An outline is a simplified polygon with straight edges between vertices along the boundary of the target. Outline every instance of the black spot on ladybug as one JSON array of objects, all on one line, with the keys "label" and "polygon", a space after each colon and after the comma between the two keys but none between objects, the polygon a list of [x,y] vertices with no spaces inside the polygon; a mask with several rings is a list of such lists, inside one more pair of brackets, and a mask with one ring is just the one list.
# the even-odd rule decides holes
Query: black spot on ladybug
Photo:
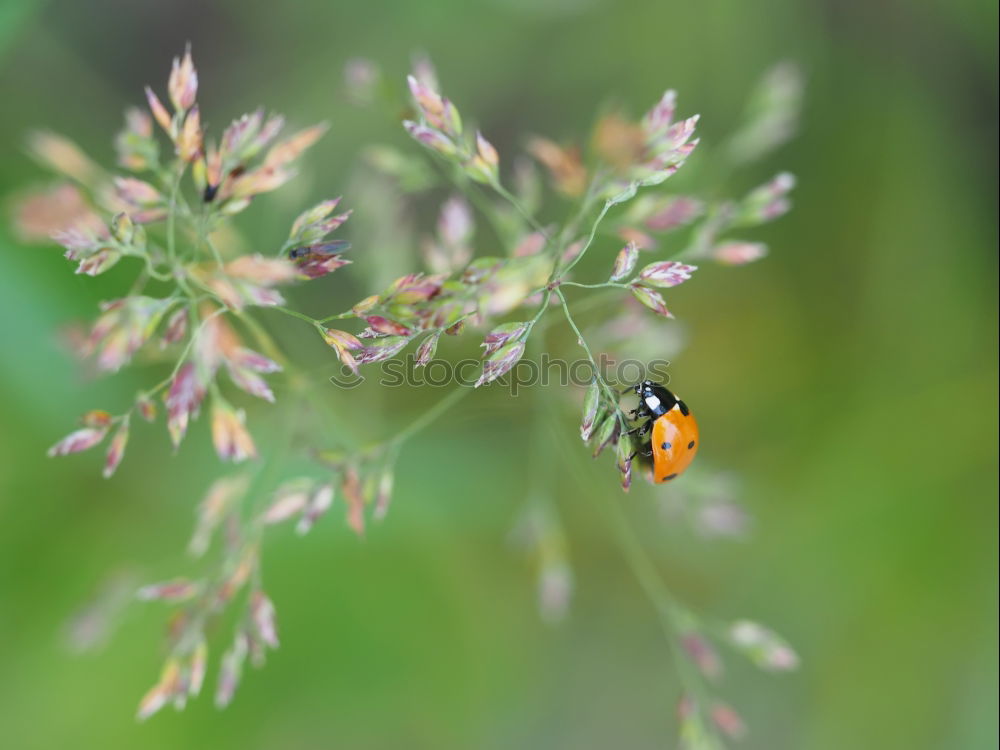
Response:
[{"label": "black spot on ladybug", "polygon": [[660,447],[664,450],[670,450],[672,446],[673,445],[669,442],[663,442]]},{"label": "black spot on ladybug", "polygon": [[673,479],[677,477],[678,475],[677,473],[673,473],[663,478],[663,481],[668,481]]},{"label": "black spot on ladybug", "polygon": [[682,401],[678,400],[677,403],[683,416],[689,416],[690,412],[686,404]]},{"label": "black spot on ladybug", "polygon": [[693,449],[695,445],[695,441],[691,440],[688,445],[688,449]]}]

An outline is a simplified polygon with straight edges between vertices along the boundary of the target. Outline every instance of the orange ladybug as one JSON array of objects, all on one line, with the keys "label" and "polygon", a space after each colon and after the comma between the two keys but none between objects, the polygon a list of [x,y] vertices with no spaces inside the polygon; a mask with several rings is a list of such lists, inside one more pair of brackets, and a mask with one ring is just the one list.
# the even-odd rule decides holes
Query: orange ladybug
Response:
[{"label": "orange ladybug", "polygon": [[650,435],[642,453],[652,457],[653,481],[659,484],[674,479],[688,467],[697,452],[699,437],[697,422],[686,405],[664,386],[645,379],[633,389],[639,397],[639,406],[631,412],[636,418],[649,418],[637,431],[640,436]]}]

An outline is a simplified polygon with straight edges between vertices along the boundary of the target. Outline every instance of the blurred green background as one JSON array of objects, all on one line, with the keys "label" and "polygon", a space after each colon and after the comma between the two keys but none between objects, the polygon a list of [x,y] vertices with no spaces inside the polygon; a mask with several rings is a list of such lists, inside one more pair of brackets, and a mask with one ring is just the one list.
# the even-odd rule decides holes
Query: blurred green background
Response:
[{"label": "blurred green background", "polygon": [[[411,148],[401,131],[378,112],[345,105],[341,70],[350,57],[370,57],[395,82],[417,49],[431,54],[447,92],[509,154],[527,133],[583,138],[599,106],[613,99],[640,113],[668,86],[679,89],[682,112],[701,112],[705,145],[730,132],[758,75],[779,59],[796,60],[808,79],[800,137],[728,186],[736,194],[786,168],[800,177],[792,214],[754,234],[772,245],[771,257],[746,269],[708,269],[670,298],[693,343],[675,363],[674,380],[698,413],[705,443],[699,461],[738,472],[755,530],[745,542],[704,541],[662,514],[650,487],[621,497],[609,459],[592,463],[576,439],[575,416],[553,419],[550,439],[566,442],[562,452],[531,439],[539,399],[476,392],[404,451],[390,517],[359,543],[334,513],[304,540],[278,530],[265,547],[266,584],[277,606],[283,644],[262,671],[249,674],[230,709],[217,713],[207,697],[138,725],[133,707],[158,674],[165,609],[135,606],[103,651],[76,656],[64,646],[64,624],[113,570],[126,568],[151,581],[193,569],[182,555],[198,498],[221,467],[208,454],[204,423],[172,459],[162,429],[143,431],[114,481],[102,481],[94,454],[51,462],[44,452],[88,407],[114,407],[151,377],[139,368],[99,382],[83,378],[57,341],[60,328],[116,292],[111,280],[75,276],[56,248],[18,247],[8,227],[0,231],[0,316],[4,347],[0,386],[0,742],[10,748],[400,748],[650,748],[674,746],[676,674],[653,612],[622,559],[594,503],[624,503],[678,595],[718,618],[748,616],[772,625],[798,648],[803,668],[790,676],[763,676],[734,660],[719,690],[750,723],[747,748],[987,748],[997,740],[997,4],[983,0],[917,3],[860,0],[659,2],[583,0],[292,3],[8,0],[0,10],[0,196],[44,178],[21,150],[25,131],[42,125],[70,135],[106,164],[125,104],[140,104],[142,84],[163,86],[170,59],[190,39],[201,76],[203,115],[215,129],[262,102],[300,125],[327,118],[334,127],[312,154],[301,182],[261,202],[242,225],[254,242],[278,242],[298,206],[328,195],[348,194],[361,147],[376,140]],[[578,582],[571,618],[559,627],[544,626],[535,611],[531,568],[508,545],[508,532],[530,487],[531,455],[551,458]],[[350,403],[329,394],[347,422],[376,437],[441,397],[435,389],[384,395],[365,388]],[[317,314],[342,309],[362,292],[347,276],[302,302]],[[330,354],[297,327],[273,322],[303,358],[322,363]]]}]

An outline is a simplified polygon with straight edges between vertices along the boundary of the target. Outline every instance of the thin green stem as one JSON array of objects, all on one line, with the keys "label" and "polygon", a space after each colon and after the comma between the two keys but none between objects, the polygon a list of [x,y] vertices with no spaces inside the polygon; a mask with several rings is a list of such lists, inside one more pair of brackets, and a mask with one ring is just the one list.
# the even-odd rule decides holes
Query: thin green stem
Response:
[{"label": "thin green stem", "polygon": [[469,185],[464,191],[465,193],[479,210],[482,215],[486,217],[498,239],[503,242],[508,232],[509,228],[505,226],[496,206],[489,198],[480,185],[473,184],[472,181],[467,179],[463,180]]},{"label": "thin green stem", "polygon": [[656,610],[675,659],[684,690],[696,698],[701,706],[708,706],[704,680],[685,652],[681,640],[686,623],[693,618],[686,608],[675,600],[626,517],[620,503],[603,503],[598,503],[613,528],[617,542],[628,565],[640,586]]},{"label": "thin green stem", "polygon": [[147,274],[158,281],[163,282],[169,282],[174,280],[174,277],[169,273],[163,273],[156,270],[152,260],[147,256],[142,256]]},{"label": "thin green stem", "polygon": [[[184,269],[179,268],[175,270],[174,279],[177,284],[185,293],[192,302],[198,297],[193,290],[188,282],[189,278]],[[191,279],[210,294],[214,298],[218,298],[213,290],[196,279],[192,275]]]},{"label": "thin green stem", "polygon": [[264,354],[279,364],[284,368],[287,369],[289,361],[270,335],[256,319],[242,310],[233,311],[237,318],[243,323],[253,336],[259,346],[264,350]]},{"label": "thin green stem", "polygon": [[171,185],[167,218],[167,253],[172,265],[176,259],[176,210],[181,181],[184,173],[184,167],[182,161],[176,169]]},{"label": "thin green stem", "polygon": [[[473,182],[464,172],[454,169],[452,174],[446,174],[447,179],[457,184],[473,201],[491,223],[498,236],[503,237],[502,226],[492,206],[485,204],[480,200],[476,187],[468,188],[468,184]],[[547,241],[551,240],[546,230],[524,207],[516,197],[511,193],[496,179],[488,183],[489,187],[512,206],[525,220],[533,230],[540,232],[545,236]],[[429,154],[431,161],[439,171],[445,172],[441,162],[442,160],[453,166],[455,165],[451,160],[435,158],[434,154]]]},{"label": "thin green stem", "polygon": [[566,286],[585,289],[595,289],[610,288],[629,289],[629,285],[617,282],[606,282],[594,284],[586,284],[569,281],[564,281],[560,280],[559,286],[566,287]]},{"label": "thin green stem", "polygon": [[157,392],[171,383],[187,359],[199,335],[211,320],[226,312],[226,308],[218,308],[210,314],[200,321],[199,325],[191,335],[177,359],[173,368],[168,376],[151,388],[143,392],[143,396],[149,398],[156,394]]},{"label": "thin green stem", "polygon": [[542,318],[549,308],[549,303],[553,292],[552,288],[546,287],[543,293],[543,298],[534,316],[528,323],[528,328],[523,336],[528,337],[536,325]]},{"label": "thin green stem", "polygon": [[324,324],[333,320],[346,319],[356,317],[358,316],[352,309],[344,312],[324,317],[315,321],[318,324]]},{"label": "thin green stem", "polygon": [[197,229],[198,233],[199,244],[204,243],[209,249],[218,267],[224,266],[224,261],[219,251],[209,236],[208,228],[209,216],[207,207],[204,207],[200,213],[198,219],[198,225]]},{"label": "thin green stem", "polygon": [[560,245],[565,245],[571,236],[575,234],[579,225],[591,210],[595,202],[599,190],[598,186],[603,184],[603,173],[598,172],[591,181],[576,213],[570,220],[565,223],[563,229],[560,233]]},{"label": "thin green stem", "polygon": [[391,446],[398,446],[425,428],[473,390],[470,386],[460,385],[405,427],[394,434],[394,436],[386,443]]},{"label": "thin green stem", "polygon": [[144,264],[143,274],[158,281],[165,282],[173,281],[174,277],[167,273],[161,272],[156,269],[152,260],[147,254],[131,250],[127,247],[118,243],[114,243],[115,248],[124,256],[138,258],[142,260]]},{"label": "thin green stem", "polygon": [[324,321],[329,319],[329,318],[321,320],[316,319],[292,309],[283,306],[271,305],[267,309],[275,310],[308,323],[316,327],[321,327]]},{"label": "thin green stem", "polygon": [[579,252],[566,266],[561,269],[558,268],[553,272],[553,281],[565,275],[582,259],[591,246],[595,238],[599,226],[614,203],[606,201],[592,226],[586,242]]},{"label": "thin green stem", "polygon": [[[475,205],[490,224],[498,238],[503,241],[505,233],[505,229],[494,206],[486,200],[484,193],[461,171],[451,161],[432,153],[428,153],[427,157],[434,169],[438,171],[446,181],[452,183],[464,193]],[[446,163],[451,169],[446,168]]]},{"label": "thin green stem", "polygon": [[517,198],[511,193],[497,180],[489,184],[494,191],[508,202],[525,220],[534,230],[540,233],[549,241],[552,239],[549,235],[548,231],[524,207]]},{"label": "thin green stem", "polygon": [[[612,295],[608,293],[589,296],[575,306],[578,312],[595,308],[608,303],[609,299]],[[546,331],[554,322],[558,322],[559,318],[541,318],[537,323],[537,328],[533,325],[531,330]],[[544,313],[547,308],[547,301],[546,304],[540,307],[540,312]],[[613,293],[617,296],[617,291]]]},{"label": "thin green stem", "polygon": [[[566,320],[576,335],[578,343],[585,352],[593,368],[596,380],[604,392],[610,403],[617,404],[619,396],[604,378],[599,365],[582,333],[572,317],[567,301],[560,288],[556,287],[554,291],[560,301]],[[616,412],[617,418],[624,428],[625,423],[624,416],[619,408]]]}]

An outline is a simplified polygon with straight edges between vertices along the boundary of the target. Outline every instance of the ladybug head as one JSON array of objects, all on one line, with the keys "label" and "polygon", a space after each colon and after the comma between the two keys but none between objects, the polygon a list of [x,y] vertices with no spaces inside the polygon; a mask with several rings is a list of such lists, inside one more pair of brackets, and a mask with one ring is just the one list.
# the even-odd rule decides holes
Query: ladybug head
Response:
[{"label": "ladybug head", "polygon": [[639,398],[644,399],[648,396],[658,396],[662,395],[664,391],[670,392],[661,385],[650,380],[645,380],[632,386],[632,389]]},{"label": "ladybug head", "polygon": [[670,410],[676,402],[676,397],[664,386],[647,379],[636,384],[633,389],[648,413],[658,415]]},{"label": "ladybug head", "polygon": [[632,389],[640,398],[653,393],[655,389],[663,389],[663,387],[650,380],[646,379],[634,385]]}]

